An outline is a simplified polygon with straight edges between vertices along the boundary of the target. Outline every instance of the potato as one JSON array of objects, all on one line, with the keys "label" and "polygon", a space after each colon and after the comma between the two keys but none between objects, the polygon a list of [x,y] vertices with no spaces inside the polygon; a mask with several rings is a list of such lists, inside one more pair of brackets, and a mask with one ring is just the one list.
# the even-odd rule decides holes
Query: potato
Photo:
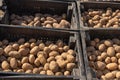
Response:
[{"label": "potato", "polygon": [[66,70],[71,71],[72,71],[75,66],[76,66],[75,63],[68,63],[66,66]]},{"label": "potato", "polygon": [[117,63],[110,63],[106,65],[106,68],[110,70],[116,70],[118,67]]},{"label": "potato", "polygon": [[111,73],[107,73],[106,75],[105,73],[105,77],[108,79],[112,79],[116,77]]},{"label": "potato", "polygon": [[0,48],[0,54],[1,56],[4,52],[3,48]]},{"label": "potato", "polygon": [[74,50],[70,49],[66,52],[68,53],[69,53],[69,54],[74,56],[76,53]]},{"label": "potato", "polygon": [[24,38],[20,38],[18,41],[18,44],[22,44],[26,41],[25,40]]},{"label": "potato", "polygon": [[94,55],[90,55],[89,58],[90,61],[95,61],[96,60],[96,56]]},{"label": "potato", "polygon": [[9,69],[5,70],[3,71],[5,72],[13,72]]},{"label": "potato", "polygon": [[51,70],[47,70],[46,73],[48,75],[54,75],[54,74]]},{"label": "potato", "polygon": [[49,65],[51,64],[47,63],[44,65],[44,70],[49,70]]},{"label": "potato", "polygon": [[37,21],[40,20],[40,17],[35,17],[34,20],[35,23]]},{"label": "potato", "polygon": [[42,65],[45,65],[46,61],[47,62],[45,57],[43,56],[45,55],[40,54],[38,57],[39,60]]},{"label": "potato", "polygon": [[64,45],[63,41],[62,40],[58,40],[56,43],[57,46],[59,47],[63,47]]},{"label": "potato", "polygon": [[64,58],[60,55],[58,55],[54,58],[57,60],[64,60]]},{"label": "potato", "polygon": [[29,62],[29,58],[27,57],[23,57],[21,61],[22,64],[27,63]]},{"label": "potato", "polygon": [[44,21],[44,25],[50,24],[54,23],[51,21]]},{"label": "potato", "polygon": [[117,63],[117,58],[115,57],[111,57],[111,60],[113,63]]},{"label": "potato", "polygon": [[106,46],[111,47],[113,44],[114,43],[110,40],[105,40],[104,43]]},{"label": "potato", "polygon": [[39,45],[39,49],[42,50],[44,49],[45,45],[44,43],[40,43]]},{"label": "potato", "polygon": [[119,70],[115,70],[111,72],[115,77],[116,75],[116,74],[118,71]]},{"label": "potato", "polygon": [[116,78],[118,78],[119,80],[120,76],[120,72],[119,70],[116,74]]},{"label": "potato", "polygon": [[64,27],[65,28],[70,28],[70,23],[69,22],[65,20],[61,20],[60,23],[60,25]]},{"label": "potato", "polygon": [[4,47],[4,51],[7,55],[10,51],[13,51],[14,50],[11,45],[8,45],[5,49]]},{"label": "potato", "polygon": [[50,58],[52,55],[54,57],[60,54],[56,51],[51,51],[49,54]]},{"label": "potato", "polygon": [[69,46],[65,46],[64,45],[63,50],[67,52],[69,50]]},{"label": "potato", "polygon": [[55,75],[58,76],[62,76],[64,74],[61,72],[56,72]]},{"label": "potato", "polygon": [[106,66],[107,65],[103,62],[99,61],[96,62],[97,68],[99,70],[104,70]]},{"label": "potato", "polygon": [[40,75],[41,74],[45,75],[46,73],[46,71],[40,71]]},{"label": "potato", "polygon": [[38,58],[36,58],[34,62],[34,63],[36,66],[40,66],[40,62]]},{"label": "potato", "polygon": [[22,66],[22,69],[26,71],[27,70],[32,70],[33,68],[33,66],[32,65],[28,63],[24,63]]},{"label": "potato", "polygon": [[119,53],[120,53],[120,46],[116,46],[115,49],[116,52]]},{"label": "potato", "polygon": [[74,62],[75,61],[75,57],[71,55],[67,55],[67,61],[70,62]]},{"label": "potato", "polygon": [[111,57],[113,57],[115,54],[115,49],[112,47],[108,47],[107,51],[107,55]]},{"label": "potato", "polygon": [[120,57],[120,53],[116,53],[116,56],[119,60]]},{"label": "potato", "polygon": [[108,56],[105,60],[106,65],[107,64],[111,63],[111,58],[109,57]]},{"label": "potato", "polygon": [[8,40],[4,39],[2,42],[3,45],[6,45],[10,42]]},{"label": "potato", "polygon": [[101,51],[104,51],[106,48],[105,44],[100,44],[98,48],[100,52]]},{"label": "potato", "polygon": [[58,50],[58,46],[56,45],[52,45],[50,49],[54,51],[57,51]]},{"label": "potato", "polygon": [[47,54],[51,52],[51,49],[48,47],[44,47],[43,51],[47,53]]},{"label": "potato", "polygon": [[26,70],[25,74],[26,73],[32,73],[32,70]]},{"label": "potato", "polygon": [[26,42],[25,44],[24,42],[24,46],[27,48],[31,47],[30,46],[30,43]]},{"label": "potato", "polygon": [[34,42],[30,44],[30,47],[31,49],[36,46],[36,42],[35,44]]},{"label": "potato", "polygon": [[22,69],[18,69],[17,72],[20,73],[24,72],[24,70]]},{"label": "potato", "polygon": [[102,52],[104,53],[101,53],[101,58],[104,59],[108,56],[106,52]]},{"label": "potato", "polygon": [[19,44],[16,43],[11,46],[16,50],[20,49],[19,48]]},{"label": "potato", "polygon": [[32,65],[33,64],[35,60],[35,56],[31,54],[29,56],[29,61]]},{"label": "potato", "polygon": [[30,54],[36,55],[39,51],[40,50],[38,46],[36,46],[30,50]]},{"label": "potato", "polygon": [[59,47],[58,50],[59,54],[60,53],[64,52],[63,48],[61,47]]},{"label": "potato", "polygon": [[17,62],[16,58],[11,58],[10,60],[10,64],[11,68],[15,69],[16,67],[17,69]]},{"label": "potato", "polygon": [[24,48],[26,49],[23,48],[19,49],[18,53],[19,52],[22,56],[26,56],[29,52],[30,51],[29,48]]},{"label": "potato", "polygon": [[49,69],[53,72],[57,72],[58,70],[58,65],[55,61],[51,61],[49,65]]},{"label": "potato", "polygon": [[69,71],[65,71],[64,74],[66,76],[70,75],[70,72]]},{"label": "potato", "polygon": [[41,73],[40,72],[39,68],[34,68],[33,71],[33,73],[37,74]]},{"label": "potato", "polygon": [[55,61],[55,58],[52,56],[48,58],[47,61],[49,64],[51,61]]},{"label": "potato", "polygon": [[68,61],[64,61],[64,60],[59,59],[58,58],[57,63],[60,68],[63,68],[67,65]]},{"label": "potato", "polygon": [[48,28],[52,28],[52,25],[50,24],[46,24],[46,26],[44,27]]},{"label": "potato", "polygon": [[120,59],[118,59],[118,63],[120,64]]},{"label": "potato", "polygon": [[9,63],[7,61],[3,61],[1,65],[2,69],[6,70],[7,69],[11,68],[10,67]]},{"label": "potato", "polygon": [[22,64],[20,60],[17,60],[18,66],[19,67],[21,67]]},{"label": "potato", "polygon": [[25,48],[25,44],[24,46],[23,44],[18,47],[20,48],[18,49]]},{"label": "potato", "polygon": [[36,27],[40,26],[41,22],[40,24],[40,21],[36,21],[34,24],[34,27]]},{"label": "potato", "polygon": [[60,55],[65,59],[66,59],[68,54],[69,53],[64,52]]},{"label": "potato", "polygon": [[61,25],[57,23],[53,23],[53,28],[62,28],[62,26]]},{"label": "potato", "polygon": [[19,52],[15,51],[10,51],[9,54],[10,57],[19,58],[21,57],[21,54]]}]

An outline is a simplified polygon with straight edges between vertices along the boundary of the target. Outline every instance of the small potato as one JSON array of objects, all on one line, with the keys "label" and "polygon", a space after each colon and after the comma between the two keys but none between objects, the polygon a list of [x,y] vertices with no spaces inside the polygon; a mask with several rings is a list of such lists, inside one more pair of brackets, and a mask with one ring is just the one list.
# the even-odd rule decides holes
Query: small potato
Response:
[{"label": "small potato", "polygon": [[50,24],[54,23],[51,21],[44,21],[44,25]]},{"label": "small potato", "polygon": [[53,23],[53,28],[62,28],[62,26],[61,25],[57,23]]},{"label": "small potato", "polygon": [[39,45],[39,49],[42,50],[44,49],[45,45],[44,43],[40,43]]},{"label": "small potato", "polygon": [[39,60],[42,65],[45,65],[46,61],[47,62],[45,57],[43,56],[45,55],[40,54],[38,57]]},{"label": "small potato", "polygon": [[120,53],[116,53],[116,56],[119,60],[120,57]]},{"label": "small potato", "polygon": [[[89,58],[90,61],[95,61],[96,60],[96,56],[94,55],[90,55]],[[99,60],[98,58],[97,60]],[[98,57],[99,57],[99,56],[98,55]]]},{"label": "small potato", "polygon": [[31,47],[30,46],[30,43],[26,42],[25,44],[24,42],[24,46],[27,48]]},{"label": "small potato", "polygon": [[120,79],[120,71],[116,73],[116,78]]},{"label": "small potato", "polygon": [[18,47],[20,48],[18,49],[25,48],[25,44],[24,46],[23,44]]},{"label": "small potato", "polygon": [[105,77],[108,79],[114,79],[115,77],[112,73],[108,73],[104,75],[106,76]]},{"label": "small potato", "polygon": [[46,24],[46,26],[44,27],[48,28],[52,28],[52,25],[50,24]]},{"label": "small potato", "polygon": [[24,70],[22,69],[18,69],[17,72],[20,73],[24,72]]},{"label": "small potato", "polygon": [[68,53],[69,53],[69,54],[74,56],[76,53],[74,50],[70,49],[66,52]]},{"label": "small potato", "polygon": [[40,54],[44,55],[45,58],[48,58],[48,53],[47,53],[43,51],[39,51],[37,54],[38,57]]},{"label": "small potato", "polygon": [[17,69],[17,62],[16,58],[11,58],[10,60],[10,64],[11,68],[15,69],[16,67]]},{"label": "small potato", "polygon": [[113,63],[117,63],[117,58],[115,57],[111,57],[111,60]]},{"label": "small potato", "polygon": [[38,58],[36,58],[34,62],[34,63],[36,66],[40,66],[40,62]]},{"label": "small potato", "polygon": [[63,41],[62,40],[58,40],[56,43],[57,46],[59,47],[63,47],[64,45]]},{"label": "small potato", "polygon": [[100,40],[99,38],[95,38],[94,40],[97,44]]},{"label": "small potato", "polygon": [[44,70],[49,70],[49,65],[51,64],[47,63],[44,65]]},{"label": "small potato", "polygon": [[107,65],[103,62],[99,61],[96,62],[97,68],[99,70],[104,70],[106,66]]},{"label": "small potato", "polygon": [[58,50],[58,46],[56,45],[52,45],[50,49],[54,51],[57,51]]},{"label": "small potato", "polygon": [[26,56],[29,52],[30,51],[29,48],[24,48],[26,49],[23,48],[19,49],[18,53],[19,52],[22,56]]},{"label": "small potato", "polygon": [[75,63],[68,63],[66,67],[66,70],[71,71],[72,71],[75,66]]},{"label": "small potato", "polygon": [[21,61],[22,64],[27,63],[28,63],[29,59],[28,57],[23,57]]},{"label": "small potato", "polygon": [[55,61],[55,57],[52,56],[48,58],[47,61],[49,64],[51,61]]},{"label": "small potato", "polygon": [[64,74],[61,72],[56,72],[55,75],[58,76],[62,76]]},{"label": "small potato", "polygon": [[26,70],[25,74],[26,73],[32,73],[32,70]]},{"label": "small potato", "polygon": [[8,40],[4,39],[2,42],[3,45],[6,45],[10,42]]},{"label": "small potato", "polygon": [[58,70],[58,65],[55,61],[51,61],[49,65],[49,69],[54,72],[57,72]]},{"label": "small potato", "polygon": [[17,60],[18,66],[19,67],[21,67],[22,64],[20,60]]},{"label": "small potato", "polygon": [[113,44],[114,43],[110,40],[105,40],[104,43],[106,46],[111,47]]},{"label": "small potato", "polygon": [[58,66],[61,68],[63,68],[67,65],[68,61],[66,61],[58,59],[57,62]]},{"label": "small potato", "polygon": [[24,38],[20,38],[18,41],[18,44],[22,44],[26,41],[25,40]]},{"label": "small potato", "polygon": [[30,54],[36,55],[39,51],[40,50],[38,46],[36,46],[30,50]]},{"label": "small potato", "polygon": [[54,57],[60,54],[56,51],[51,51],[49,54],[50,58],[52,55]]},{"label": "small potato", "polygon": [[41,21],[37,21],[34,23],[34,27],[39,27],[41,23],[39,22]]},{"label": "small potato", "polygon": [[33,71],[33,73],[37,74],[41,72],[40,71],[39,68],[34,68]]},{"label": "small potato", "polygon": [[64,52],[60,55],[65,59],[66,59],[68,54],[69,53]]},{"label": "small potato", "polygon": [[69,50],[69,46],[65,46],[64,45],[63,50],[67,52]]},{"label": "small potato", "polygon": [[19,48],[19,44],[16,43],[11,46],[16,50],[20,49]]},{"label": "small potato", "polygon": [[33,66],[32,65],[28,63],[24,63],[22,66],[22,69],[26,71],[27,70],[32,70],[33,68]]},{"label": "small potato", "polygon": [[105,44],[100,44],[98,48],[100,52],[101,51],[104,51],[106,48]]},{"label": "small potato", "polygon": [[15,51],[10,51],[9,54],[10,57],[16,58],[20,58],[21,56],[21,54],[19,52]]},{"label": "small potato", "polygon": [[35,17],[34,19],[34,23],[35,22],[40,20],[40,17]]},{"label": "small potato", "polygon": [[115,49],[112,47],[108,47],[107,51],[107,55],[111,57],[113,57],[115,54]]},{"label": "small potato", "polygon": [[5,72],[12,72],[12,70],[8,69],[6,70],[3,71]]},{"label": "small potato", "polygon": [[70,72],[69,71],[65,71],[64,74],[66,76],[70,75]]},{"label": "small potato", "polygon": [[32,65],[33,64],[35,60],[35,56],[31,54],[30,56],[29,54],[29,61]]},{"label": "small potato", "polygon": [[46,71],[40,71],[40,74],[45,75],[46,73]]},{"label": "small potato", "polygon": [[92,46],[88,47],[87,46],[87,51],[90,52],[91,51],[95,51],[95,48]]},{"label": "small potato", "polygon": [[109,57],[108,56],[105,60],[106,65],[107,64],[111,63],[111,58]]},{"label": "small potato", "polygon": [[4,51],[7,55],[10,51],[13,51],[14,50],[11,45],[8,45],[5,49],[4,47]]},{"label": "small potato", "polygon": [[4,52],[3,48],[0,48],[0,57]]},{"label": "small potato", "polygon": [[30,46],[31,49],[35,47],[36,45],[36,43],[31,43]]},{"label": "small potato", "polygon": [[54,75],[54,74],[51,70],[47,70],[46,73],[48,75]]},{"label": "small potato", "polygon": [[110,70],[116,70],[118,67],[117,63],[110,63],[106,65],[106,68]]},{"label": "small potato", "polygon": [[11,68],[10,67],[9,63],[7,61],[3,61],[1,65],[2,69],[6,70],[7,69]]},{"label": "small potato", "polygon": [[116,52],[119,53],[120,53],[120,46],[116,46],[115,49]]},{"label": "small potato", "polygon": [[60,25],[64,27],[65,28],[70,28],[70,23],[69,22],[65,20],[61,20]]},{"label": "small potato", "polygon": [[67,61],[70,62],[74,62],[75,61],[75,57],[71,55],[67,55]]},{"label": "small potato", "polygon": [[101,58],[104,59],[108,56],[106,52],[102,52],[104,53],[101,53]]},{"label": "small potato", "polygon": [[58,55],[54,58],[57,60],[64,60],[64,58],[60,55]]},{"label": "small potato", "polygon": [[63,48],[61,47],[59,47],[58,50],[59,54],[60,53],[64,52]]},{"label": "small potato", "polygon": [[47,54],[51,52],[51,49],[48,47],[44,47],[44,50],[43,51],[47,53]]},{"label": "small potato", "polygon": [[120,59],[118,59],[118,63],[120,64]]}]

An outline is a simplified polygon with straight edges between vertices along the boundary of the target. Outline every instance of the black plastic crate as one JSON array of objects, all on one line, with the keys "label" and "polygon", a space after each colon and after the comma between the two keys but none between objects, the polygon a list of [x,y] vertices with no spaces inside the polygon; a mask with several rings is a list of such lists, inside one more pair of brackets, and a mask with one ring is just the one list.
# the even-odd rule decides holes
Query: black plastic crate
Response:
[{"label": "black plastic crate", "polygon": [[90,30],[83,30],[81,31],[82,43],[82,47],[83,51],[84,61],[85,65],[86,73],[87,80],[99,80],[96,75],[96,74],[92,68],[91,69],[89,65],[88,58],[86,49],[87,47],[89,42],[94,39],[97,38],[101,39],[99,40],[111,39],[116,38],[120,39],[120,35],[119,37],[120,33],[120,29],[113,29],[115,30],[111,29],[105,29],[107,30],[99,29],[93,29],[95,30],[92,29]]},{"label": "black plastic crate", "polygon": [[[53,29],[57,30],[55,29],[60,30],[77,30],[77,26],[76,24],[78,23],[76,17],[77,19],[76,11],[76,7],[75,2],[59,1],[60,0],[55,1],[57,0],[49,0],[51,1],[47,0],[15,0],[14,2],[11,0],[6,0],[7,10],[6,10],[7,12],[5,18],[7,19],[5,20],[6,22],[4,26],[9,25],[9,26],[11,26],[11,25],[8,24],[10,24],[10,16],[13,12],[14,13],[18,15],[33,15],[35,13],[49,14],[53,15],[56,14],[60,16],[64,13],[67,14],[67,19],[65,20],[68,20],[71,24],[70,28],[45,28],[43,29]],[[18,26],[16,25],[12,25],[12,26],[17,27],[20,26],[18,27],[24,27],[26,26],[22,26],[18,25]],[[42,26],[38,26],[38,28],[44,28],[42,27]],[[28,27],[26,27],[26,28],[30,28]]]},{"label": "black plastic crate", "polygon": [[50,41],[54,42],[60,39],[60,40],[64,40],[62,41],[64,42],[68,45],[69,45],[71,49],[75,50],[77,52],[76,57],[77,64],[77,68],[74,68],[71,75],[69,76],[51,76],[36,74],[30,74],[20,73],[10,72],[6,72],[0,71],[0,79],[2,78],[4,80],[4,79],[7,80],[13,79],[11,80],[17,80],[19,78],[24,80],[28,79],[33,80],[35,78],[39,80],[39,79],[46,80],[46,79],[51,80],[61,79],[68,80],[73,80],[73,79],[77,80],[81,79],[82,80],[86,80],[85,74],[85,70],[84,68],[82,54],[81,50],[81,46],[79,44],[78,46],[79,40],[79,34],[78,32],[64,31],[50,30],[38,29],[28,28],[18,27],[20,28],[16,27],[11,27],[7,26],[3,27],[1,25],[0,32],[0,40],[7,39],[10,41],[15,41],[19,39],[20,38],[25,38],[27,40],[31,38],[39,39],[45,41]]},{"label": "black plastic crate", "polygon": [[[105,9],[110,8],[114,11],[118,9],[120,9],[120,3],[108,1],[109,2],[105,1],[85,1],[87,2],[81,1],[83,2],[77,1],[78,11],[79,18],[80,28],[91,29],[95,29],[93,27],[85,26],[84,22],[81,20],[82,15],[81,14],[89,9],[98,9],[107,10]],[[99,28],[99,29],[103,29],[103,28]],[[108,29],[106,28],[104,28],[104,29]],[[113,27],[108,27],[111,28]],[[99,6],[98,7],[98,5],[99,5]]]}]

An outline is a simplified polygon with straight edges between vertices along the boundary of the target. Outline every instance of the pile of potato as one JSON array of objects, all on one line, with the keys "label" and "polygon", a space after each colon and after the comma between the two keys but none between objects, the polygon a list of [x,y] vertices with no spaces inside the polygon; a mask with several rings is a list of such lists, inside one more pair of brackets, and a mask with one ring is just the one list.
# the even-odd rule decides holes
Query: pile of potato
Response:
[{"label": "pile of potato", "polygon": [[30,16],[25,15],[21,16],[13,14],[11,15],[10,20],[11,20],[10,24],[13,25],[19,25],[26,26],[39,27],[54,28],[70,28],[70,24],[66,19],[66,14],[62,14],[62,16],[55,15],[45,14],[44,15],[40,13],[36,13],[34,16],[30,15]]},{"label": "pile of potato", "polygon": [[75,65],[76,59],[76,53],[75,51],[71,49],[61,40],[59,40],[55,43],[54,43],[50,41],[43,42],[40,40],[33,39],[33,38],[26,42],[24,38],[22,38],[17,41],[18,42],[10,42],[7,40],[0,41],[0,70],[2,71],[11,72],[21,72],[30,73],[41,74],[50,75],[54,75],[58,76],[63,75],[68,76],[66,75],[71,75],[72,70],[76,67],[76,63]]},{"label": "pile of potato", "polygon": [[88,56],[90,68],[91,66],[95,71],[97,75],[97,77],[101,79],[102,80],[120,80],[120,40],[116,38],[111,39],[101,40],[97,38],[93,39],[95,40],[90,41],[89,46],[87,48],[87,54]]},{"label": "pile of potato", "polygon": [[103,28],[101,27],[106,28],[107,28],[111,27],[116,28],[120,27],[120,10],[118,9],[114,11],[110,8],[107,8],[106,12],[105,10],[97,9],[99,10],[92,9],[88,9],[88,11],[86,11],[83,13],[82,14],[82,20],[85,24],[83,25],[95,28]]}]

